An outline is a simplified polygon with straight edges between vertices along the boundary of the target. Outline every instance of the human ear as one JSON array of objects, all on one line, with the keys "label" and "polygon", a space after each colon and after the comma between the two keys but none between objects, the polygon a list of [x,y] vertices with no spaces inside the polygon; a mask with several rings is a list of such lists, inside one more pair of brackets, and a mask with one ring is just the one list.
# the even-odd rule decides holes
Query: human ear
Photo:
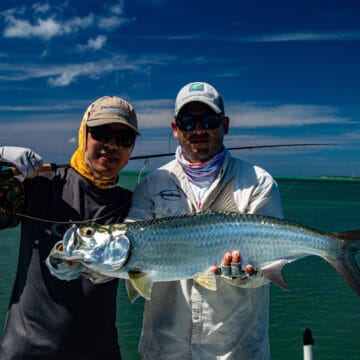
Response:
[{"label": "human ear", "polygon": [[171,124],[172,130],[173,132],[173,136],[176,138],[178,138],[178,129],[175,121],[172,121]]}]

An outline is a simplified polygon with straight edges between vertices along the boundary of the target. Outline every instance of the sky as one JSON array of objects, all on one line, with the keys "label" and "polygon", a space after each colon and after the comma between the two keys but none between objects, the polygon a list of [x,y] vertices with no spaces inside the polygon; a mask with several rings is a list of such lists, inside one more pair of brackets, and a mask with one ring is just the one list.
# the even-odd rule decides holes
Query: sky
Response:
[{"label": "sky", "polygon": [[[275,176],[360,176],[360,3],[356,0],[304,0],[284,1],[258,0],[186,1],[164,0],[74,0],[50,1],[0,0],[0,144],[28,147],[41,154],[45,162],[68,163],[77,145],[77,132],[83,114],[89,104],[103,95],[117,95],[132,103],[136,111],[141,132],[133,152],[134,156],[174,152],[177,145],[170,128],[175,97],[182,86],[192,81],[204,81],[213,85],[223,97],[226,113],[230,119],[230,131],[224,140],[229,148],[292,144],[327,144],[331,145],[232,150],[233,155],[263,167]],[[130,160],[128,170],[153,169],[169,161],[172,156],[147,160]]]}]

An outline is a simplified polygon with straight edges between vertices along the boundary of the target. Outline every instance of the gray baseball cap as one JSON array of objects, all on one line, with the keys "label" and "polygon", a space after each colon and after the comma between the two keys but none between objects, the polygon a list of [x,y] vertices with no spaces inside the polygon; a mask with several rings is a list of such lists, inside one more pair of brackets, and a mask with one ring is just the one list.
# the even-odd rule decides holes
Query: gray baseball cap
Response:
[{"label": "gray baseball cap", "polygon": [[95,101],[89,108],[88,117],[86,121],[86,126],[92,127],[116,123],[122,124],[127,126],[131,129],[138,135],[141,133],[138,130],[138,124],[136,114],[134,109],[132,105],[123,99],[115,96],[103,96]]}]

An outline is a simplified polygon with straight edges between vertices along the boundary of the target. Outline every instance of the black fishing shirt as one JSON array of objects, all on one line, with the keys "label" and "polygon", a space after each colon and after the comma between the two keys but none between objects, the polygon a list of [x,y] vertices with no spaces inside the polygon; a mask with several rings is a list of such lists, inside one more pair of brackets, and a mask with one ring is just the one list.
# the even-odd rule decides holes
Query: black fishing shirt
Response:
[{"label": "black fishing shirt", "polygon": [[72,281],[62,281],[52,276],[46,267],[45,260],[54,244],[61,239],[70,222],[99,219],[93,222],[102,224],[119,222],[126,216],[130,203],[131,192],[118,186],[107,189],[101,189],[89,182],[71,168],[66,168],[44,174],[37,178],[24,180],[26,199],[22,213],[32,218],[0,216],[0,229],[21,224],[21,237],[17,272],[0,349],[0,360],[36,359],[117,360],[121,359],[117,331],[115,326],[116,316],[116,300],[118,280],[114,280],[101,284],[95,285],[83,278]]}]

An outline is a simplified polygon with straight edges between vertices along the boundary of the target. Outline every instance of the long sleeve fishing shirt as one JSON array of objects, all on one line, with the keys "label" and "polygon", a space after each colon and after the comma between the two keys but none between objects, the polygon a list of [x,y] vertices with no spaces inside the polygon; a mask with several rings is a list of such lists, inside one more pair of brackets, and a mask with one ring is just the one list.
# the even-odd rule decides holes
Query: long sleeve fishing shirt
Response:
[{"label": "long sleeve fishing shirt", "polygon": [[71,222],[88,220],[93,223],[119,223],[127,213],[130,202],[131,192],[118,186],[106,189],[96,187],[71,168],[67,168],[44,174],[33,179],[28,179],[23,182],[26,196],[24,208],[18,211],[27,217],[0,216],[0,229],[21,224],[21,235],[18,266],[2,340],[0,346],[0,360],[36,359],[59,360],[121,360],[117,331],[115,326],[116,316],[116,300],[118,280],[113,280],[96,286],[84,278],[71,281],[61,281],[50,274],[44,261],[55,243],[60,240]]},{"label": "long sleeve fishing shirt", "polygon": [[[207,290],[192,280],[154,283],[150,300],[145,302],[143,324],[139,348],[142,358],[146,360],[216,360],[263,360],[270,359],[270,353],[268,333],[269,319],[269,288],[268,281],[262,278],[254,280],[254,288],[249,282],[248,287],[239,287],[231,285],[219,278],[216,292]],[[218,197],[226,196],[222,191],[233,178],[233,199],[239,212],[279,217],[283,217],[281,202],[277,184],[269,174],[262,169],[232,157],[229,153],[226,160],[218,176],[205,195],[204,200],[199,208],[191,186],[179,163],[174,160],[150,174],[136,187],[132,200],[132,206],[127,220],[142,220],[156,217],[171,216],[208,210]]]}]

